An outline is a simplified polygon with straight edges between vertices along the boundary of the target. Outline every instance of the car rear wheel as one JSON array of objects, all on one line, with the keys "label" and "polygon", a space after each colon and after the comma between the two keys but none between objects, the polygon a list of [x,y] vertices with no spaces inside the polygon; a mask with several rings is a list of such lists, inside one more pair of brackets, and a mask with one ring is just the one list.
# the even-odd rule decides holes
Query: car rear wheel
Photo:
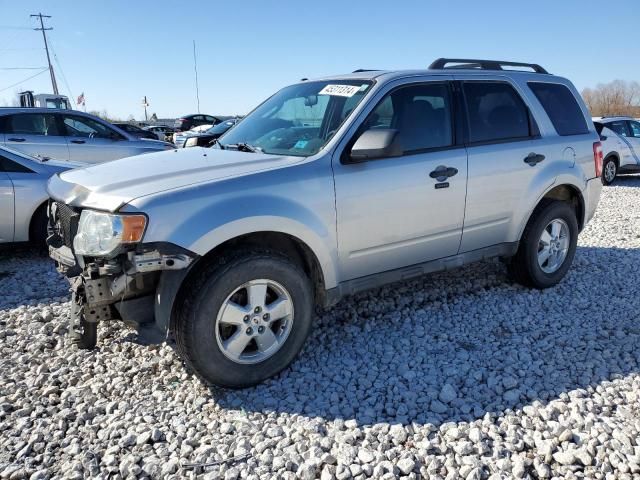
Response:
[{"label": "car rear wheel", "polygon": [[526,286],[542,289],[554,286],[562,280],[571,266],[577,245],[578,227],[575,211],[568,203],[559,201],[549,201],[542,204],[536,209],[523,233],[517,253],[510,263],[509,268],[513,280]]},{"label": "car rear wheel", "polygon": [[178,348],[184,360],[205,383],[231,388],[243,388],[257,384],[276,374],[289,365],[301,349],[310,331],[313,306],[313,294],[310,280],[299,266],[280,254],[268,251],[253,251],[240,255],[234,255],[204,268],[189,285],[176,319],[175,331]]},{"label": "car rear wheel", "polygon": [[615,179],[617,175],[617,171],[618,169],[617,164],[614,158],[610,157],[605,160],[603,166],[602,177],[602,181],[604,185],[610,185]]}]

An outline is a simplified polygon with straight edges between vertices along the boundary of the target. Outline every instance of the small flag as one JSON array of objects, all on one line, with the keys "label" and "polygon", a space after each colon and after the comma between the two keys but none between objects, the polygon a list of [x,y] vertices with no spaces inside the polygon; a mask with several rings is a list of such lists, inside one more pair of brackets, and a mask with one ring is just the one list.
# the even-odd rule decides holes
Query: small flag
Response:
[{"label": "small flag", "polygon": [[85,105],[85,98],[84,91],[77,99],[77,104],[80,105]]}]

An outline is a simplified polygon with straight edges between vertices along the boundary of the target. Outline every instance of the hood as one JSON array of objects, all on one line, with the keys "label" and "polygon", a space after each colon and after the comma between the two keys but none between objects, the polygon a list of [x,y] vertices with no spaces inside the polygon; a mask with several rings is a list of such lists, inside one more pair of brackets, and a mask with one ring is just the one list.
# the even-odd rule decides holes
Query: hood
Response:
[{"label": "hood", "polygon": [[67,171],[53,176],[48,182],[48,192],[52,198],[74,206],[81,206],[110,211],[115,211],[125,204],[135,199],[160,192],[192,185],[212,182],[277,168],[304,161],[304,157],[281,156],[259,153],[252,153],[195,147],[186,149],[146,154],[99,164],[76,170]]}]

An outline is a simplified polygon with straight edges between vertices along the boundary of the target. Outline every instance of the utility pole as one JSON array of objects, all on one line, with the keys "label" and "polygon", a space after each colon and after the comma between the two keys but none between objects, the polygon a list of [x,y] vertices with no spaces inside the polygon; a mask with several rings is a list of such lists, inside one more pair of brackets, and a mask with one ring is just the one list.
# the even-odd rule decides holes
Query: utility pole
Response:
[{"label": "utility pole", "polygon": [[145,121],[148,121],[148,117],[147,108],[149,105],[146,95],[145,95],[142,102],[144,107],[145,115]]},{"label": "utility pole", "polygon": [[43,18],[51,18],[51,16],[39,14],[31,14],[30,17],[39,17],[41,28],[35,28],[34,30],[38,31],[42,31],[43,38],[45,47],[48,64],[50,73],[53,92],[56,96],[59,94],[54,72],[50,59],[46,35],[45,31],[53,29],[44,27]]},{"label": "utility pole", "polygon": [[197,107],[197,112],[200,113],[199,89],[198,82],[197,60],[196,53],[196,44],[194,39],[193,41],[193,54],[194,60],[195,82],[196,91]]}]

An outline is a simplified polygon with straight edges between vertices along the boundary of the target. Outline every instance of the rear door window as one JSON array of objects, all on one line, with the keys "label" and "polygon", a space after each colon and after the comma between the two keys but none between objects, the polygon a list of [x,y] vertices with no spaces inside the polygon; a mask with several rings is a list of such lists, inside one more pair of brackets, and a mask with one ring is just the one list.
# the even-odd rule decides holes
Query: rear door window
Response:
[{"label": "rear door window", "polygon": [[512,86],[504,82],[491,82],[473,81],[463,83],[463,89],[467,112],[469,135],[469,143],[477,143],[500,142],[530,138],[533,131],[528,110],[524,102]]},{"label": "rear door window", "polygon": [[60,136],[60,132],[54,115],[48,114],[28,113],[30,114],[19,114],[11,115],[6,122],[5,129],[6,133],[29,135],[54,136]]},{"label": "rear door window", "polygon": [[529,82],[528,85],[542,105],[558,134],[564,136],[584,134],[588,133],[588,127],[583,113],[576,99],[571,91],[566,86],[561,84],[534,82]]}]

